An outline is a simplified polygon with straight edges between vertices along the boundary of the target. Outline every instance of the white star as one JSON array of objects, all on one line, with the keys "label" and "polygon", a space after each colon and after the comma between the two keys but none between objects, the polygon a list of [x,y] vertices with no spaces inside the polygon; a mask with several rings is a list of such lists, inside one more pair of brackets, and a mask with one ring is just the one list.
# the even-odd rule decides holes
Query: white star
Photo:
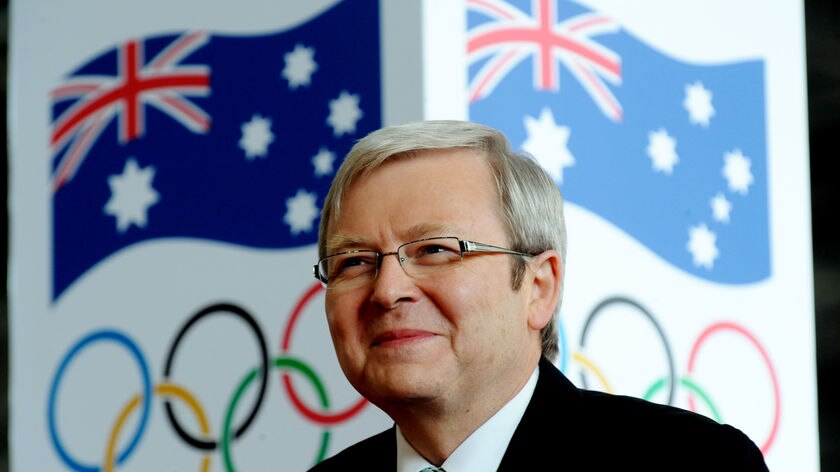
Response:
[{"label": "white star", "polygon": [[686,247],[693,257],[693,262],[695,266],[701,266],[709,270],[713,269],[714,261],[719,257],[719,251],[716,245],[716,234],[709,229],[704,222],[700,224],[689,228],[689,240]]},{"label": "white star", "polygon": [[314,59],[314,48],[304,46],[298,43],[292,52],[287,52],[284,56],[285,66],[281,74],[287,79],[289,88],[294,89],[301,85],[308,86],[311,82],[311,76],[317,70],[318,66]]},{"label": "white star", "polygon": [[725,163],[723,168],[722,173],[728,183],[729,190],[743,195],[747,195],[750,185],[754,182],[754,178],[751,172],[751,163],[750,159],[743,155],[740,149],[736,149],[732,151],[725,153],[724,158]]},{"label": "white star", "polygon": [[649,132],[648,136],[649,142],[647,148],[647,153],[651,160],[654,171],[662,172],[671,176],[674,167],[679,160],[676,150],[676,140],[668,134],[668,133],[663,127],[656,131]]},{"label": "white star", "polygon": [[257,157],[266,157],[269,144],[274,141],[274,136],[271,130],[271,119],[255,114],[250,121],[241,125],[242,136],[238,144],[245,151],[247,159],[253,160]]},{"label": "white star", "polygon": [[283,219],[285,223],[289,225],[292,234],[296,235],[303,231],[310,232],[313,230],[314,220],[319,214],[319,209],[315,206],[316,194],[307,192],[303,189],[299,189],[296,195],[286,200],[287,211]]},{"label": "white star", "polygon": [[311,162],[315,169],[315,175],[319,177],[331,174],[333,171],[333,163],[336,157],[334,153],[325,148],[322,147],[316,155],[312,157]]},{"label": "white star", "polygon": [[730,220],[730,215],[732,208],[732,204],[726,198],[723,193],[720,192],[709,201],[713,212],[713,216],[715,220],[724,223],[728,223]]},{"label": "white star", "polygon": [[347,133],[355,133],[357,121],[361,118],[363,114],[359,107],[359,95],[351,94],[343,90],[339,97],[329,102],[330,113],[326,121],[333,129],[335,137]]},{"label": "white star", "polygon": [[538,119],[528,116],[523,117],[528,137],[522,145],[522,149],[534,157],[537,161],[556,182],[562,183],[564,168],[575,165],[575,159],[568,148],[568,140],[570,136],[570,128],[565,126],[558,126],[550,109],[546,107],[542,109]]},{"label": "white star", "polygon": [[132,223],[141,229],[147,225],[147,214],[149,207],[156,203],[160,200],[159,194],[152,188],[151,183],[155,173],[154,166],[149,166],[141,170],[134,159],[127,159],[122,175],[112,175],[108,177],[108,183],[111,190],[111,196],[104,208],[104,213],[115,217],[117,230],[121,233],[125,232]]},{"label": "white star", "polygon": [[699,124],[704,127],[708,127],[710,118],[715,114],[715,110],[712,104],[712,93],[699,81],[694,82],[696,83],[685,86],[685,97],[683,103],[684,108],[689,112],[689,116],[691,124]]}]

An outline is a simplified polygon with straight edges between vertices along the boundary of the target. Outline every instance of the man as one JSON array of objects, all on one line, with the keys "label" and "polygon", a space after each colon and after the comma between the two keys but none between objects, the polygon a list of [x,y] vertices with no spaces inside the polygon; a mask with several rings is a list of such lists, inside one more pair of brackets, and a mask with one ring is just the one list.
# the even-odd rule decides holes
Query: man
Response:
[{"label": "man", "polygon": [[316,466],[313,470],[375,470],[420,471],[433,465],[449,472],[542,469],[571,470],[584,465],[597,470],[767,470],[760,451],[742,432],[686,411],[635,399],[576,389],[553,365],[558,350],[555,321],[562,296],[566,239],[561,196],[555,184],[535,162],[512,152],[504,136],[491,128],[467,122],[440,121],[415,123],[378,130],[356,143],[340,168],[324,204],[319,235],[319,260],[314,273],[325,284],[327,319],[339,362],[351,385],[394,420],[395,427],[356,444]]}]

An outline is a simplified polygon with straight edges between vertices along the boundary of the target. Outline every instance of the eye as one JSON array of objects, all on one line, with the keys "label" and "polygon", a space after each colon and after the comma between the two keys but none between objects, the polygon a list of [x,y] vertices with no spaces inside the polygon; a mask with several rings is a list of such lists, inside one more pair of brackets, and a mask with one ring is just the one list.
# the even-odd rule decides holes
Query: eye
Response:
[{"label": "eye", "polygon": [[416,256],[421,257],[427,255],[431,255],[444,253],[453,251],[453,249],[448,247],[437,244],[428,244],[420,247],[417,252]]},{"label": "eye", "polygon": [[358,276],[376,269],[376,252],[358,252],[339,255],[334,257],[331,264],[330,279],[349,278]]},{"label": "eye", "polygon": [[363,265],[370,263],[365,256],[353,256],[340,260],[336,268],[338,270],[345,269],[351,267]]},{"label": "eye", "polygon": [[460,249],[456,239],[437,239],[435,240],[420,241],[406,248],[406,255],[417,265],[441,265],[460,260]]}]

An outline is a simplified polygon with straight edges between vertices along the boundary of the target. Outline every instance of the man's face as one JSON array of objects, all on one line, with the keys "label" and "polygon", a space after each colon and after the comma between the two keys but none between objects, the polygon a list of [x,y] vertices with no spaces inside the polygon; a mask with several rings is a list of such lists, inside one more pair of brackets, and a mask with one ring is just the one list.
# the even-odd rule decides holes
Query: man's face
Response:
[{"label": "man's face", "polygon": [[[408,402],[434,402],[454,408],[464,408],[508,390],[515,392],[528,376],[539,355],[539,333],[528,326],[528,289],[514,291],[511,284],[512,256],[500,254],[467,255],[457,268],[417,278],[406,275],[395,256],[385,256],[376,279],[358,288],[326,290],[326,310],[328,322],[341,367],[355,388],[383,409]],[[393,160],[351,186],[342,204],[340,216],[329,225],[327,236],[327,255],[352,249],[370,249],[382,252],[394,251],[402,244],[428,237],[449,236],[505,247],[509,242],[498,212],[498,196],[490,169],[482,157],[463,150],[430,151],[415,157]]]}]

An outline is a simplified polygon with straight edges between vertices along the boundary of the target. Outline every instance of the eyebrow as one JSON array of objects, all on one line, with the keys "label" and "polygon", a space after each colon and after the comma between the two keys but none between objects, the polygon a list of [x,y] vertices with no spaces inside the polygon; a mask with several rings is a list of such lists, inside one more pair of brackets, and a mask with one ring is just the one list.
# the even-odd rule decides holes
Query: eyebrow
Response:
[{"label": "eyebrow", "polygon": [[340,250],[353,247],[363,247],[368,245],[365,240],[359,237],[352,236],[341,234],[335,234],[326,241],[325,246],[326,254],[332,254],[337,252]]},{"label": "eyebrow", "polygon": [[[402,243],[408,242],[428,237],[447,236],[456,236],[448,225],[437,223],[419,223],[407,228],[409,229],[401,233],[404,239]],[[332,236],[326,241],[325,246],[326,254],[333,254],[340,251],[352,248],[372,248],[373,245],[369,241],[362,237],[338,233]]]},{"label": "eyebrow", "polygon": [[428,237],[451,236],[452,231],[449,225],[438,223],[419,223],[412,226],[404,233],[406,237],[406,242]]}]

